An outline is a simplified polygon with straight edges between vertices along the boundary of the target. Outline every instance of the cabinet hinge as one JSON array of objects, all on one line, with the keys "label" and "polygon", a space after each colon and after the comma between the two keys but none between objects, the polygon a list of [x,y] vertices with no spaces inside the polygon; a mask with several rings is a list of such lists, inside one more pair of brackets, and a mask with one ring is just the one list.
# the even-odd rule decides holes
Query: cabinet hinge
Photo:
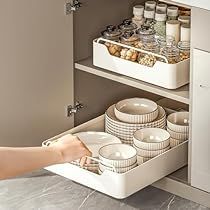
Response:
[{"label": "cabinet hinge", "polygon": [[67,117],[71,117],[72,115],[77,113],[77,112],[83,108],[84,108],[84,105],[78,101],[77,101],[74,106],[70,105],[67,106]]},{"label": "cabinet hinge", "polygon": [[81,1],[80,3],[79,0],[73,0],[70,2],[65,3],[64,10],[65,10],[65,14],[68,15],[75,11],[77,11],[82,5]]}]

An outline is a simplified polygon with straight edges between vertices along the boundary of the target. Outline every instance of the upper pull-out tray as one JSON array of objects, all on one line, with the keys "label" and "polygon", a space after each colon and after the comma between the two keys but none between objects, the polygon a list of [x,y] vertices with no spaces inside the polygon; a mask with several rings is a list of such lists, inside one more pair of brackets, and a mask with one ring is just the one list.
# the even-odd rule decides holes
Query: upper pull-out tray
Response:
[{"label": "upper pull-out tray", "polygon": [[[153,183],[162,178],[173,172],[187,164],[187,160],[188,142],[185,142],[177,146],[164,153],[125,173],[121,174],[109,171],[106,171],[101,175],[94,173],[78,167],[69,163],[50,166],[45,169],[47,170],[89,187],[96,190],[108,195],[119,199],[123,199]],[[49,140],[54,140],[66,134],[70,133],[74,133],[86,131],[104,131],[104,115],[94,119],[57,136]]]}]

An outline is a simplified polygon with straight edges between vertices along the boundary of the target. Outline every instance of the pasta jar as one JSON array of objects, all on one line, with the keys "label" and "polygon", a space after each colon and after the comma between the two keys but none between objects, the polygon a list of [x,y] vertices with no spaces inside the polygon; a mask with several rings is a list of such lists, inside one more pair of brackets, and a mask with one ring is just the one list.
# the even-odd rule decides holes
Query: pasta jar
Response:
[{"label": "pasta jar", "polygon": [[124,44],[131,46],[135,46],[136,44],[137,43],[138,43],[140,39],[139,36],[132,31],[126,31],[121,37],[121,43]]},{"label": "pasta jar", "polygon": [[137,25],[136,24],[131,21],[133,20],[127,19],[126,19],[122,22],[124,23],[121,23],[118,27],[121,31],[123,33],[127,31],[135,31],[137,29]]},{"label": "pasta jar", "polygon": [[137,5],[133,7],[133,13],[134,17],[132,18],[132,22],[137,25],[137,29],[138,28],[142,27],[140,26],[143,25],[144,21],[144,16],[143,18],[144,10],[144,6],[142,5]]},{"label": "pasta jar", "polygon": [[140,39],[140,40],[142,43],[142,48],[143,50],[156,53],[159,52],[159,46],[155,38],[155,30],[148,25],[144,24],[140,29],[138,29],[136,33],[139,35]]},{"label": "pasta jar", "polygon": [[168,61],[168,63],[173,64],[177,63],[180,61],[179,57],[180,59],[179,54],[179,50],[176,46],[176,45],[173,44],[175,43],[170,40],[166,40],[166,45],[167,46],[163,47],[161,54],[162,55],[166,57]]},{"label": "pasta jar", "polygon": [[170,6],[167,8],[167,12],[168,20],[176,20],[178,16],[178,7],[174,6]]},{"label": "pasta jar", "polygon": [[155,16],[155,21],[156,21],[154,25],[154,28],[156,32],[156,35],[161,36],[165,36],[166,34],[166,13],[164,13],[160,11],[156,11]]},{"label": "pasta jar", "polygon": [[182,61],[186,59],[190,58],[190,42],[184,41],[180,41],[178,44],[179,53],[180,57],[181,62]]}]

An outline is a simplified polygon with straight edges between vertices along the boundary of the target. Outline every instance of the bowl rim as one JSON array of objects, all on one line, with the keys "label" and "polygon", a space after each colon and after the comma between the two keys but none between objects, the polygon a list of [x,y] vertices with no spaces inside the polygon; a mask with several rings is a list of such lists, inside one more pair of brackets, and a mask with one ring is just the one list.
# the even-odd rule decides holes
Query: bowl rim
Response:
[{"label": "bowl rim", "polygon": [[[100,148],[98,152],[99,154],[99,160],[100,158],[101,157],[109,161],[117,161],[118,162],[130,160],[136,157],[137,153],[137,150],[133,147],[130,145],[119,143],[112,143],[114,144],[109,144],[104,146]],[[100,153],[103,148],[108,146],[112,146],[110,145],[118,145],[123,146],[121,145],[129,147],[135,150],[135,155],[132,156],[132,157],[125,159],[109,159],[105,157]]]},{"label": "bowl rim", "polygon": [[179,132],[181,131],[177,132],[179,131],[174,131],[172,130],[168,127],[166,127],[167,130],[170,134],[170,132],[173,133],[177,133],[179,135],[184,135],[185,137],[185,135],[189,136],[189,133],[187,132]]},{"label": "bowl rim", "polygon": [[[152,114],[157,111],[158,111],[158,104],[155,102],[151,100],[146,98],[141,98],[136,97],[132,98],[124,99],[120,101],[115,104],[114,103],[114,108],[119,112],[126,115],[137,116],[143,116]],[[151,102],[154,103],[154,104],[156,107],[153,111],[142,114],[133,114],[124,112],[120,110],[118,106],[119,104],[120,103],[127,100],[131,100],[131,99],[146,100]]]},{"label": "bowl rim", "polygon": [[[124,167],[120,166],[122,167],[117,166],[119,167],[113,166],[118,169],[119,169],[123,168],[121,169],[129,168],[133,166],[134,168],[137,164],[137,159],[136,162],[129,166],[122,166]],[[100,163],[99,162],[98,168],[99,166],[100,165],[101,165],[106,168],[113,168],[109,166],[103,164],[103,162],[102,162]]]},{"label": "bowl rim", "polygon": [[[138,130],[135,132],[134,132],[133,136],[133,140],[136,140],[143,143],[148,144],[160,144],[166,141],[170,140],[171,136],[169,132],[167,130],[160,128],[145,128]],[[166,131],[168,135],[169,133],[169,137],[166,139],[159,142],[146,142],[142,140],[135,137],[135,135],[136,133],[142,131],[140,130],[145,130],[146,129],[154,129],[158,130],[156,129],[161,130],[165,132]],[[136,144],[135,146],[137,146]]]},{"label": "bowl rim", "polygon": [[[173,125],[181,127],[189,127],[189,123],[190,125],[189,120],[189,112],[185,111],[181,111],[183,112],[176,112],[172,113],[167,116],[167,124],[168,122],[171,123]],[[180,113],[184,114],[182,113],[188,114],[188,124],[184,125],[177,124],[173,122],[170,118],[176,115],[180,114]]]}]

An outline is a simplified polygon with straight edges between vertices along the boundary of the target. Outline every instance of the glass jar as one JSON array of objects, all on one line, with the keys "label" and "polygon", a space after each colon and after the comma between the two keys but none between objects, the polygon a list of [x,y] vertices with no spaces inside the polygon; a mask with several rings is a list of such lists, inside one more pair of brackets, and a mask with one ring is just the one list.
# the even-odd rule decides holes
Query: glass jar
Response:
[{"label": "glass jar", "polygon": [[155,53],[158,53],[159,51],[159,46],[155,38],[155,30],[148,25],[144,24],[140,29],[138,29],[136,33],[139,35],[140,39],[140,40],[142,43],[142,48],[143,50]]},{"label": "glass jar", "polygon": [[167,8],[167,12],[168,20],[177,20],[178,16],[178,7],[174,6],[170,6]]},{"label": "glass jar", "polygon": [[147,8],[154,10],[155,10],[156,6],[156,1],[146,1],[145,4],[145,9],[149,9]]},{"label": "glass jar", "polygon": [[157,37],[158,36],[165,36],[166,34],[166,13],[164,13],[160,11],[156,11],[155,16],[155,21],[156,21],[154,25],[154,28],[156,32]]},{"label": "glass jar", "polygon": [[164,13],[168,12],[167,11],[167,4],[162,3],[158,3],[160,4],[157,4],[156,9],[156,11],[160,11]]},{"label": "glass jar", "polygon": [[124,33],[121,38],[121,43],[124,44],[131,46],[135,46],[138,41],[140,40],[139,36],[132,31],[128,31],[124,32]]},{"label": "glass jar", "polygon": [[137,5],[133,7],[133,13],[134,17],[132,18],[132,22],[137,25],[137,29],[138,28],[142,27],[140,26],[143,25],[144,21],[143,15],[144,13],[144,6],[140,5]]},{"label": "glass jar", "polygon": [[122,32],[114,26],[112,25],[110,25],[105,28],[107,29],[101,32],[101,33],[103,37],[103,38],[114,41],[119,41],[122,34]]},{"label": "glass jar", "polygon": [[127,19],[126,19],[122,22],[124,23],[121,23],[118,27],[121,31],[123,33],[126,31],[135,31],[137,29],[137,25],[136,24],[131,21],[133,20]]},{"label": "glass jar", "polygon": [[159,36],[156,38],[159,45],[160,50],[159,53],[162,54],[162,51],[166,45],[166,43],[171,42],[169,43],[173,43],[174,46],[175,42],[175,38],[172,36]]},{"label": "glass jar", "polygon": [[181,62],[182,61],[186,59],[190,58],[190,42],[184,41],[180,41],[178,44],[179,54]]},{"label": "glass jar", "polygon": [[155,22],[154,18],[155,16],[155,10],[148,8],[144,10],[144,12],[145,24],[150,25],[152,28],[154,26]]},{"label": "glass jar", "polygon": [[162,55],[166,57],[168,61],[169,64],[174,64],[179,62],[180,61],[179,57],[180,59],[179,54],[179,50],[176,46],[176,45],[173,44],[175,43],[170,40],[166,40],[166,45],[167,46],[163,47],[161,54]]}]

